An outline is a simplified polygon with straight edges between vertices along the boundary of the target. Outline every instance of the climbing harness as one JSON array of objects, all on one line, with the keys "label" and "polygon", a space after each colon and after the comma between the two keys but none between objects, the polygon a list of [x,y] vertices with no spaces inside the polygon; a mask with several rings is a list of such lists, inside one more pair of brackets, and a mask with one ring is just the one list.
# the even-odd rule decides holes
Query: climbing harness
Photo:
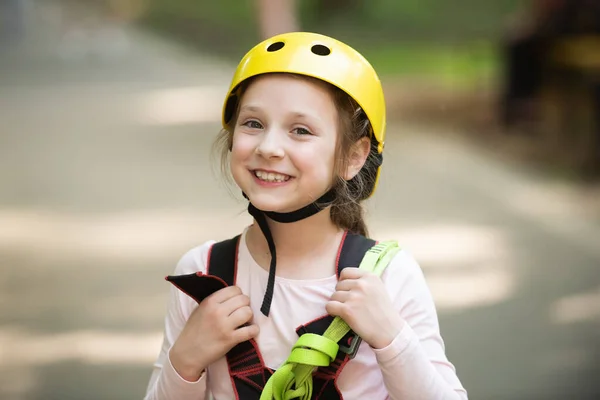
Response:
[{"label": "climbing harness", "polygon": [[[361,340],[341,318],[325,315],[295,329],[299,337],[287,360],[275,371],[265,365],[257,343],[254,339],[237,344],[226,354],[226,358],[236,398],[246,400],[321,399],[332,400],[343,399],[336,385],[336,380],[343,368],[358,352]],[[167,276],[168,280],[199,303],[211,294],[227,286],[234,285],[236,281],[237,263],[237,254],[240,236],[214,244],[210,250],[206,274],[199,273],[176,276]],[[338,255],[336,265],[337,277],[346,267],[357,267],[378,275],[382,273],[399,249],[397,242],[376,242],[360,235],[345,233]]]}]

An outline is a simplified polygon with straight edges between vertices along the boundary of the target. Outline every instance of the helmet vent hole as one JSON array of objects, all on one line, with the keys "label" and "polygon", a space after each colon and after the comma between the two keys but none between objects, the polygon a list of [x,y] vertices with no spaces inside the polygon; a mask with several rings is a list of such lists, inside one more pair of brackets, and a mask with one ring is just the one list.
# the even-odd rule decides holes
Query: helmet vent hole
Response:
[{"label": "helmet vent hole", "polygon": [[331,50],[327,47],[323,45],[318,44],[313,46],[312,45],[311,51],[315,54],[321,56],[326,56],[330,54],[331,52]]},{"label": "helmet vent hole", "polygon": [[281,49],[285,46],[285,43],[280,41],[271,44],[267,47],[267,51],[269,52],[273,52],[277,51]]}]

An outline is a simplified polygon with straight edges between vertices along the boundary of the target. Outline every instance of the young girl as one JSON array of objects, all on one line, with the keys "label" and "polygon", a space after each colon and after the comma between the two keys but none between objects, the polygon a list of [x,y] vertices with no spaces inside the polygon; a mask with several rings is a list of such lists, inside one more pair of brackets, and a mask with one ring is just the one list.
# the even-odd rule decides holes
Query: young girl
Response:
[{"label": "young girl", "polygon": [[330,364],[319,367],[313,375],[312,396],[305,393],[303,398],[338,399],[467,399],[466,393],[445,353],[433,300],[418,264],[404,250],[397,253],[380,277],[356,267],[369,247],[375,244],[368,236],[360,203],[375,191],[384,148],[385,106],[381,84],[371,65],[355,50],[331,38],[313,33],[290,33],[273,37],[256,46],[243,58],[236,71],[223,108],[223,130],[217,143],[221,147],[224,163],[249,203],[248,210],[256,221],[237,237],[217,244],[212,241],[191,250],[182,257],[175,270],[166,320],[164,341],[147,390],[146,399],[258,399],[272,373],[285,362],[298,338],[305,333],[322,334],[335,316],[341,317],[353,330],[341,340]]}]

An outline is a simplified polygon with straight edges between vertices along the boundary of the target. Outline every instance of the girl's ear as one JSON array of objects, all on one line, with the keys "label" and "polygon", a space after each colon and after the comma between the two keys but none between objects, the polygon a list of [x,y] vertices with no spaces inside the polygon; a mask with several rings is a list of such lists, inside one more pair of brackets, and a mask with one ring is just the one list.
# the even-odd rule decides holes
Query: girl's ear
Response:
[{"label": "girl's ear", "polygon": [[367,137],[363,137],[353,144],[350,150],[348,157],[348,162],[347,167],[344,172],[342,177],[348,181],[355,177],[363,167],[369,154],[371,146],[371,140]]}]

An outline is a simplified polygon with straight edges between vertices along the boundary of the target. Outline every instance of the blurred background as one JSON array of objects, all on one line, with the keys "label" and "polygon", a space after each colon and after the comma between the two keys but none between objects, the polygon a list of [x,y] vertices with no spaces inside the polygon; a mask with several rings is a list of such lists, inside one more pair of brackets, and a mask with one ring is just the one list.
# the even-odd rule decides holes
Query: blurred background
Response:
[{"label": "blurred background", "polygon": [[354,46],[372,62],[381,75],[388,103],[389,126],[382,180],[377,193],[366,205],[373,237],[397,240],[419,260],[435,298],[448,354],[472,399],[525,400],[599,399],[600,387],[600,2],[596,0],[463,0],[459,2],[436,0],[43,0],[0,0],[0,389],[1,400],[142,399],[161,342],[168,287],[164,279],[185,251],[208,240],[232,237],[250,221],[237,191],[223,184],[209,148],[219,129],[220,107],[237,61],[258,40],[279,32],[302,29],[330,34]]}]

